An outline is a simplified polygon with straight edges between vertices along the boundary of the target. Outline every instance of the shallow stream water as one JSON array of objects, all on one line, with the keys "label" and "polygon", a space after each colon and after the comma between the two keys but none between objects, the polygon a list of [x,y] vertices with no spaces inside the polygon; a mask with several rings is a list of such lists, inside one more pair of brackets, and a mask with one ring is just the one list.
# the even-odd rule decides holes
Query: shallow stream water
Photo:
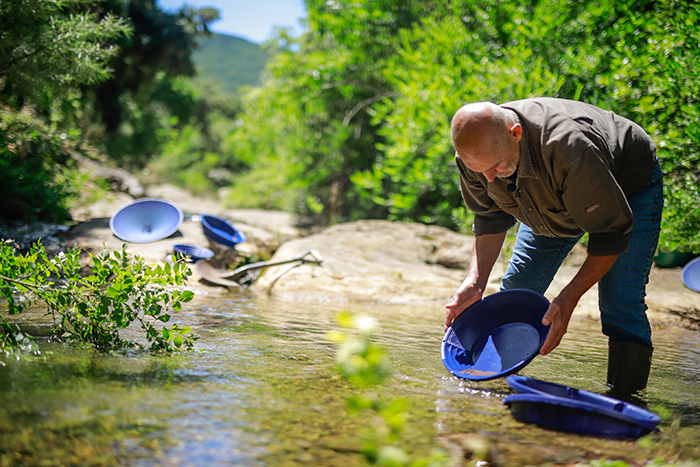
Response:
[{"label": "shallow stream water", "polygon": [[[335,373],[335,346],[327,340],[327,331],[338,330],[333,315],[343,309],[375,316],[381,329],[374,339],[386,349],[392,364],[392,377],[378,390],[383,398],[405,397],[408,401],[408,426],[399,445],[414,458],[427,455],[434,448],[446,449],[454,466],[470,463],[475,443],[487,453],[485,466],[564,465],[599,459],[620,459],[637,466],[655,458],[684,460],[700,458],[700,333],[679,329],[654,330],[655,351],[649,388],[641,393],[637,402],[663,415],[660,432],[637,441],[604,439],[556,432],[516,421],[502,401],[511,391],[504,380],[474,383],[451,377],[440,360],[443,308],[288,303],[245,296],[200,293],[176,318],[200,334],[195,351],[171,357],[153,357],[139,351],[125,355],[100,354],[90,349],[40,341],[41,356],[0,356],[0,465],[118,465],[149,466],[300,465],[337,466],[364,465],[359,434],[370,421],[347,413],[346,398],[359,391]],[[605,394],[607,342],[594,321],[574,321],[560,347],[547,357],[538,357],[519,374]],[[46,319],[36,310],[24,322],[44,330]]]}]

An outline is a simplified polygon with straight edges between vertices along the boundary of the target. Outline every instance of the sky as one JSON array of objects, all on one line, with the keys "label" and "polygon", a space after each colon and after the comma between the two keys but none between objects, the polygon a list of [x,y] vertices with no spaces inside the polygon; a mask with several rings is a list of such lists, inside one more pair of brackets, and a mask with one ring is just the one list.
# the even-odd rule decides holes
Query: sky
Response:
[{"label": "sky", "polygon": [[194,7],[201,7],[205,6],[217,8],[220,12],[220,19],[210,25],[213,32],[237,36],[259,44],[263,42],[270,37],[274,26],[291,26],[296,35],[302,32],[302,28],[298,19],[305,16],[303,0],[158,0],[159,6],[164,10],[173,11],[185,4]]}]

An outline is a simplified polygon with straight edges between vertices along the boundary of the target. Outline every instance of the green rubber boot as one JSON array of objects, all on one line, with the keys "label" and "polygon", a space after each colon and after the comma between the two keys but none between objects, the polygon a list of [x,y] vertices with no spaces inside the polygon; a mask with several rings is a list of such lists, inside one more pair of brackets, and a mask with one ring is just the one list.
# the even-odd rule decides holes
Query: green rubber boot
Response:
[{"label": "green rubber boot", "polygon": [[623,391],[637,391],[645,388],[647,384],[650,370],[653,347],[626,341],[617,341],[609,340],[608,366],[607,369],[607,384],[616,390]]}]

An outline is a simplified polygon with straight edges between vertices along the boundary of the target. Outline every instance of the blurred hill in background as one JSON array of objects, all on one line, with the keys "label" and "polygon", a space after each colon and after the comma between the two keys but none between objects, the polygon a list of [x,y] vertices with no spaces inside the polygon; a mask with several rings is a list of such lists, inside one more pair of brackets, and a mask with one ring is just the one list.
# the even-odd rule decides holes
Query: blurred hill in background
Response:
[{"label": "blurred hill in background", "polygon": [[210,36],[200,39],[201,48],[194,52],[193,57],[196,67],[200,70],[200,74],[204,79],[213,83],[223,91],[227,93],[236,94],[242,85],[259,85],[260,77],[269,58],[268,53],[259,45],[239,37],[215,33]]}]

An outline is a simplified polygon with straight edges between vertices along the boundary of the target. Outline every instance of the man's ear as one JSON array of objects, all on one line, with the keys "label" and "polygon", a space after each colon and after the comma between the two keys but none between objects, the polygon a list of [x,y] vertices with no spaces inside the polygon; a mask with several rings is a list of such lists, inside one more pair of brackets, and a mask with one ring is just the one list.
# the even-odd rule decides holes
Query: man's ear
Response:
[{"label": "man's ear", "polygon": [[519,142],[522,136],[522,128],[520,123],[512,123],[509,129],[510,134]]}]

